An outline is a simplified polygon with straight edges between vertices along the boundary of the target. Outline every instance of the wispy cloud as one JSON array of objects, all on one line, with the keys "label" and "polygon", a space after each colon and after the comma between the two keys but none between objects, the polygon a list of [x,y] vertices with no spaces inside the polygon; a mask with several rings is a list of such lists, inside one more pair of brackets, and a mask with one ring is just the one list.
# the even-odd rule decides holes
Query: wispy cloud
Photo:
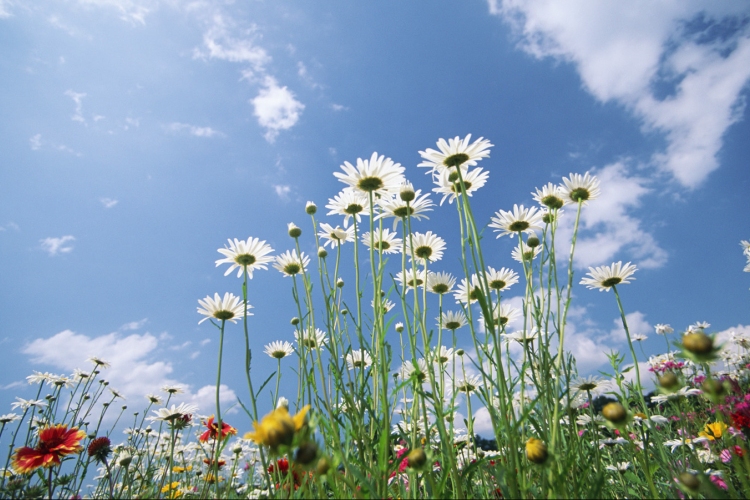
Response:
[{"label": "wispy cloud", "polygon": [[174,122],[163,127],[167,132],[175,134],[180,133],[186,133],[198,137],[205,137],[210,138],[219,135],[224,135],[221,132],[210,127],[201,127],[188,124],[186,123]]},{"label": "wispy cloud", "polygon": [[334,103],[332,105],[331,103],[331,108],[335,111],[345,111],[351,109],[348,107],[340,104]]},{"label": "wispy cloud", "polygon": [[274,185],[273,187],[278,197],[283,200],[287,200],[289,199],[289,195],[291,191],[291,187],[287,185]]},{"label": "wispy cloud", "polygon": [[119,201],[118,200],[105,197],[99,199],[100,203],[101,202],[104,207],[108,209],[113,207],[119,203]]},{"label": "wispy cloud", "polygon": [[41,138],[41,134],[36,134],[29,139],[30,148],[33,150],[37,150],[41,149],[42,143]]},{"label": "wispy cloud", "polygon": [[0,0],[0,19],[11,17],[12,15],[10,11],[10,7],[13,3],[9,0]]},{"label": "wispy cloud", "polygon": [[141,329],[148,321],[147,317],[142,319],[137,321],[130,322],[123,325],[118,329],[121,331],[132,331]]},{"label": "wispy cloud", "polygon": [[59,237],[48,237],[40,240],[42,250],[46,251],[51,256],[57,255],[59,253],[68,253],[73,250],[73,246],[68,243],[75,241],[75,236],[70,235]]},{"label": "wispy cloud", "polygon": [[233,23],[217,13],[213,18],[212,26],[203,34],[203,47],[194,49],[193,54],[194,58],[223,60],[240,63],[249,63],[256,72],[263,72],[266,64],[270,62],[271,58],[263,48],[256,45],[254,36],[255,28],[250,29],[247,37],[237,37],[232,35]]},{"label": "wispy cloud", "polygon": [[78,93],[71,90],[67,90],[64,95],[68,96],[74,101],[75,105],[75,113],[71,116],[71,120],[84,123],[85,125],[86,121],[82,114],[82,103],[83,99],[88,94],[84,93]]},{"label": "wispy cloud", "polygon": [[617,101],[642,121],[644,132],[658,132],[666,138],[666,148],[652,154],[653,165],[671,174],[684,187],[695,188],[718,166],[717,155],[722,146],[722,137],[728,128],[741,118],[744,105],[741,94],[750,77],[750,27],[746,4],[742,2],[650,2],[646,0],[625,3],[619,2],[536,0],[488,0],[490,11],[501,16],[513,26],[519,39],[519,48],[538,58],[550,57],[574,64],[581,78],[585,89],[602,102]]},{"label": "wispy cloud", "polygon": [[110,8],[116,11],[121,19],[133,25],[145,25],[146,16],[157,6],[158,0],[78,0],[79,4],[86,7],[90,6]]},{"label": "wispy cloud", "polygon": [[11,229],[9,230],[19,231],[20,227],[15,223],[11,221],[4,225],[5,226],[0,226],[0,231],[5,231]]},{"label": "wispy cloud", "polygon": [[264,136],[268,142],[274,142],[280,131],[289,129],[295,125],[299,119],[300,114],[305,107],[302,103],[296,100],[294,94],[285,86],[279,86],[274,77],[266,76],[263,87],[255,98],[250,101],[254,108],[254,114],[257,118],[260,125],[266,129]]}]

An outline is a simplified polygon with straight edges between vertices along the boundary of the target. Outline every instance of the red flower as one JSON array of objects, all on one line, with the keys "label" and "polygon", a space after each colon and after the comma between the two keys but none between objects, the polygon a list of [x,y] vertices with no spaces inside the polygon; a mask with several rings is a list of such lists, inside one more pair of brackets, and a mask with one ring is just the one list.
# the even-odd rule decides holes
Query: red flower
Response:
[{"label": "red flower", "polygon": [[61,464],[61,457],[82,452],[83,448],[79,442],[86,437],[86,433],[76,427],[69,429],[65,424],[60,424],[39,430],[39,441],[35,448],[25,447],[17,449],[13,457],[13,468],[20,473],[27,473],[32,472],[40,467],[50,467]]},{"label": "red flower", "polygon": [[106,462],[107,458],[111,452],[111,444],[110,440],[106,437],[98,437],[90,442],[87,450],[89,456],[93,458],[99,462]]},{"label": "red flower", "polygon": [[[202,442],[206,442],[210,439],[216,439],[218,432],[218,424],[214,422],[214,416],[211,416],[205,424],[208,430],[203,433],[198,439]],[[222,420],[221,438],[222,440],[231,434],[236,435],[237,430]]]}]

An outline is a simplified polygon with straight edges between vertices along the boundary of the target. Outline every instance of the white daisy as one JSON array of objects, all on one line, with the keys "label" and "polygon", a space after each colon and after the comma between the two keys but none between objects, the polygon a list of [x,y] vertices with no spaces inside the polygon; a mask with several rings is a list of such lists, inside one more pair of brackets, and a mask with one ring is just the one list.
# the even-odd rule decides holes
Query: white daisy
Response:
[{"label": "white daisy", "polygon": [[442,324],[443,328],[454,331],[468,324],[466,317],[463,311],[444,311],[438,319],[438,325]]},{"label": "white daisy", "polygon": [[[435,178],[435,183],[437,187],[431,190],[439,195],[443,195],[440,203],[441,207],[447,199],[451,205],[455,199],[461,194],[461,186],[456,168],[449,170],[445,170]],[[489,176],[489,172],[485,171],[481,168],[477,168],[466,172],[462,167],[461,174],[466,192],[468,196],[473,196],[473,193],[485,185]]]},{"label": "white daisy", "polygon": [[441,347],[434,352],[434,360],[438,363],[442,365],[446,365],[448,363],[454,358],[455,354],[453,348],[448,348],[444,346],[439,346]]},{"label": "white daisy", "polygon": [[111,366],[109,362],[95,356],[91,356],[86,360],[92,362],[98,368],[100,367],[105,369],[110,367]]},{"label": "white daisy", "polygon": [[405,380],[414,376],[418,382],[425,382],[428,376],[428,370],[426,361],[422,358],[417,360],[416,366],[412,361],[408,361],[403,364],[399,372],[400,377]]},{"label": "white daisy", "polygon": [[499,210],[491,220],[493,221],[488,225],[499,232],[497,238],[507,235],[512,237],[521,232],[532,233],[536,230],[542,230],[541,212],[539,212],[537,207],[524,208],[523,205],[514,204],[513,210],[509,211]]},{"label": "white daisy", "polygon": [[[381,301],[381,305],[383,313],[387,313],[389,312],[395,307],[395,303],[391,301],[386,299]],[[374,299],[372,302],[371,300],[371,306],[374,310],[375,304]]]},{"label": "white daisy", "polygon": [[274,341],[265,346],[264,352],[269,356],[276,359],[281,359],[294,353],[294,349],[291,343],[284,341]]},{"label": "white daisy", "polygon": [[599,289],[599,291],[609,291],[611,287],[621,284],[625,284],[630,283],[631,277],[637,269],[635,265],[633,265],[629,262],[623,266],[621,260],[608,266],[600,266],[595,268],[589,267],[588,277],[583,278],[580,283],[587,286],[590,289]]},{"label": "white daisy", "polygon": [[441,295],[446,293],[452,290],[456,282],[456,278],[446,272],[438,272],[436,273],[431,271],[428,273],[426,286],[428,291]]},{"label": "white daisy", "polygon": [[149,417],[149,420],[154,421],[160,420],[163,421],[172,421],[178,418],[181,418],[186,415],[191,415],[197,412],[199,408],[195,405],[182,403],[178,406],[173,404],[170,408],[161,408],[157,410],[153,410],[156,416]]},{"label": "white daisy", "polygon": [[457,303],[464,303],[462,304],[472,303],[476,301],[481,293],[480,283],[478,278],[475,274],[472,275],[470,283],[464,278],[461,279],[461,283],[457,287],[456,291],[452,292]]},{"label": "white daisy", "polygon": [[489,157],[489,148],[493,146],[489,141],[482,138],[477,139],[474,143],[470,143],[471,133],[462,140],[457,136],[447,142],[442,138],[438,140],[437,145],[439,151],[431,149],[419,152],[420,156],[425,160],[417,166],[431,168],[431,173],[440,173],[445,170],[460,166],[464,167],[475,166],[478,160]]},{"label": "white daisy", "polygon": [[421,190],[416,190],[415,195],[415,199],[407,203],[398,196],[390,197],[382,197],[376,201],[381,210],[374,220],[390,217],[394,218],[393,229],[395,231],[397,225],[400,220],[407,217],[418,220],[423,218],[429,219],[424,212],[431,211],[434,204],[429,198],[429,194],[421,194]]},{"label": "white daisy", "polygon": [[310,259],[302,252],[299,256],[296,250],[290,251],[288,250],[275,258],[275,263],[273,267],[281,272],[286,277],[293,276],[305,271],[310,261]]},{"label": "white daisy", "polygon": [[421,263],[437,261],[441,259],[445,248],[445,240],[430,231],[423,233],[413,233],[405,238],[404,251],[409,257],[414,259]]},{"label": "white daisy", "polygon": [[319,231],[318,235],[325,240],[324,246],[331,246],[332,248],[337,246],[342,245],[346,242],[354,242],[354,226],[343,229],[339,226],[333,227],[326,223],[320,223],[320,227],[321,231]]},{"label": "white daisy", "polygon": [[740,244],[743,250],[743,254],[750,256],[750,241],[746,240],[741,240]]},{"label": "white daisy", "polygon": [[43,372],[33,371],[32,375],[27,376],[26,379],[29,384],[40,384],[48,382],[57,376],[53,374],[48,372],[41,373]]},{"label": "white daisy", "polygon": [[[197,312],[205,316],[199,323],[199,324],[208,319],[213,318],[224,321],[228,320],[236,323],[237,319],[244,316],[245,305],[241,298],[234,295],[226,291],[222,299],[217,292],[212,299],[210,295],[198,301],[201,307],[197,307]],[[246,304],[248,309],[252,307],[250,304]],[[253,314],[248,312],[248,316]]]},{"label": "white daisy", "polygon": [[674,329],[668,324],[657,324],[655,327],[655,332],[660,335],[664,335],[673,333]]},{"label": "white daisy", "polygon": [[377,228],[373,233],[372,237],[370,232],[363,233],[361,240],[369,248],[372,242],[375,249],[381,251],[385,254],[389,254],[400,253],[402,249],[402,239],[396,237],[397,233],[393,232],[386,228],[381,230]]},{"label": "white daisy", "polygon": [[367,351],[363,350],[354,350],[345,356],[345,359],[350,371],[356,368],[366,368],[372,365],[372,359],[370,355]]},{"label": "white daisy", "polygon": [[578,378],[570,383],[570,388],[576,392],[587,393],[589,392],[594,395],[603,393],[611,389],[611,383],[602,379],[602,378],[595,375],[579,378]]},{"label": "white daisy", "polygon": [[538,332],[536,331],[530,332],[522,330],[517,331],[509,334],[501,334],[507,345],[513,341],[517,342],[521,344],[529,343],[536,339]]},{"label": "white daisy", "polygon": [[17,414],[13,413],[9,413],[9,414],[0,415],[0,424],[6,424],[14,421],[20,419],[20,418]]},{"label": "white daisy", "polygon": [[495,290],[502,290],[510,288],[514,284],[518,283],[519,278],[517,273],[504,267],[497,270],[488,266],[486,277],[490,289]]},{"label": "white daisy", "polygon": [[693,332],[705,330],[705,329],[710,327],[710,323],[704,321],[702,322],[697,322],[688,326],[687,331],[689,332]]},{"label": "white daisy", "polygon": [[180,394],[185,392],[183,387],[178,385],[166,385],[161,388],[161,391],[171,394]]},{"label": "white daisy", "polygon": [[565,202],[575,204],[581,202],[585,205],[587,202],[596,198],[600,195],[599,180],[595,177],[586,172],[584,176],[571,173],[569,178],[563,178],[563,184],[559,186],[564,194]]},{"label": "white daisy", "polygon": [[454,385],[455,390],[469,394],[473,393],[479,388],[481,384],[481,380],[479,376],[468,376],[456,382]]},{"label": "white daisy", "polygon": [[330,210],[327,215],[344,215],[344,228],[348,227],[348,222],[351,217],[355,217],[357,222],[361,222],[361,214],[365,215],[369,215],[369,197],[362,192],[354,189],[350,187],[346,187],[332,199],[329,199],[329,204],[325,206]]},{"label": "white daisy", "polygon": [[145,396],[147,400],[148,399],[151,404],[161,404],[163,401],[161,397],[157,395],[153,394],[148,394]]},{"label": "white daisy", "polygon": [[648,339],[648,336],[644,334],[635,334],[633,335],[632,336],[632,340],[635,341],[639,342],[644,341]]},{"label": "white daisy", "polygon": [[[501,303],[503,304],[493,306],[493,321],[496,326],[503,326],[509,323],[518,317],[521,313],[521,311],[506,303]],[[481,325],[485,323],[485,319],[482,313],[480,316]]]},{"label": "white daisy", "polygon": [[408,288],[422,287],[425,283],[426,279],[424,269],[407,269],[405,273],[406,280],[404,277],[404,273],[402,272],[397,273],[395,277],[396,281],[400,283],[403,287],[404,285]]},{"label": "white daisy", "polygon": [[327,342],[326,332],[316,328],[313,332],[310,327],[305,334],[298,331],[294,331],[295,340],[300,344],[312,349],[313,348],[323,348]]},{"label": "white daisy", "polygon": [[550,182],[541,188],[532,193],[533,199],[542,206],[552,210],[560,209],[564,204],[564,197],[565,195],[561,187]]},{"label": "white daisy", "polygon": [[226,257],[215,262],[217,267],[225,263],[231,264],[225,273],[225,276],[230,274],[236,268],[238,268],[237,277],[241,277],[246,266],[249,278],[252,278],[254,269],[267,269],[266,264],[272,261],[274,257],[267,255],[274,250],[264,241],[251,237],[245,241],[236,239],[232,240],[228,240],[230,246],[218,249],[218,252]]},{"label": "white daisy", "polygon": [[340,181],[364,193],[387,194],[397,194],[404,179],[403,174],[405,169],[399,163],[395,163],[390,159],[374,152],[368,161],[358,158],[356,167],[346,161],[341,167],[344,173],[337,172],[333,173]]},{"label": "white daisy", "polygon": [[619,462],[615,465],[607,465],[605,468],[610,471],[617,472],[621,474],[624,474],[631,466],[630,462]]},{"label": "white daisy", "polygon": [[520,263],[533,261],[541,252],[541,247],[539,246],[532,248],[528,247],[522,240],[519,246],[515,246],[511,253],[511,257],[515,260]]}]

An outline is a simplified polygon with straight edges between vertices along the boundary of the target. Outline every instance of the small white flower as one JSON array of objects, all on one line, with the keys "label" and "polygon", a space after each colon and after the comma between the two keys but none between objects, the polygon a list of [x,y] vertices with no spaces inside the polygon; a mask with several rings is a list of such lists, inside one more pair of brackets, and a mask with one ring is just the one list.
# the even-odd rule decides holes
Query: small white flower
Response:
[{"label": "small white flower", "polygon": [[479,376],[468,376],[458,381],[454,386],[456,391],[464,392],[468,395],[473,393],[479,388],[481,384],[481,380]]},{"label": "small white flower", "polygon": [[606,470],[617,472],[621,474],[625,473],[631,466],[630,462],[619,462],[615,465],[610,465],[606,466]]},{"label": "small white flower", "polygon": [[404,251],[409,257],[414,259],[421,263],[428,262],[434,262],[441,259],[445,248],[445,240],[430,231],[423,233],[414,233],[406,237],[404,244]]},{"label": "small white flower", "polygon": [[536,230],[542,231],[542,216],[537,207],[526,208],[522,205],[514,204],[513,211],[507,211],[501,210],[495,213],[489,226],[496,229],[499,233],[497,238],[507,235],[512,237],[521,232],[532,233]]},{"label": "small white flower", "polygon": [[596,198],[600,195],[599,180],[587,172],[583,175],[570,173],[570,178],[563,178],[563,183],[560,187],[564,194],[566,203],[572,203],[576,204],[581,202],[585,205],[590,201]]},{"label": "small white flower", "polygon": [[366,368],[372,365],[372,359],[370,355],[367,351],[363,350],[354,350],[345,356],[345,359],[350,371],[356,368]]},{"label": "small white flower", "polygon": [[669,334],[674,332],[673,328],[668,324],[657,324],[655,327],[655,332],[660,335],[664,335]]},{"label": "small white flower", "polygon": [[299,256],[296,249],[291,251],[287,250],[287,251],[277,256],[275,260],[274,268],[280,271],[286,277],[293,276],[302,272],[303,274],[311,260],[303,252]]},{"label": "small white flower", "polygon": [[688,326],[687,331],[689,332],[693,332],[705,330],[705,329],[710,327],[710,324],[704,321],[702,322],[697,322]]},{"label": "small white flower", "polygon": [[428,291],[441,295],[450,292],[453,288],[457,279],[447,272],[428,272],[426,287]]},{"label": "small white flower", "polygon": [[609,291],[611,287],[621,284],[626,284],[630,282],[631,277],[637,269],[635,265],[633,265],[629,262],[623,266],[621,260],[609,266],[589,267],[588,277],[582,279],[580,284],[586,285],[588,289],[599,289],[599,291]]},{"label": "small white flower", "polygon": [[633,334],[632,336],[632,340],[635,341],[639,342],[644,341],[648,339],[648,336],[643,334]]},{"label": "small white flower", "polygon": [[375,220],[387,217],[394,217],[393,228],[394,232],[399,221],[407,217],[417,220],[424,218],[429,219],[424,212],[431,211],[434,204],[429,198],[429,194],[421,194],[421,190],[416,190],[414,200],[407,203],[398,196],[388,196],[378,199],[376,203],[380,207],[381,211],[375,218]]},{"label": "small white flower", "polygon": [[178,406],[173,404],[170,408],[161,408],[157,410],[153,410],[156,416],[149,417],[149,420],[154,421],[158,420],[165,421],[172,421],[178,418],[181,418],[186,415],[191,415],[197,412],[199,408],[195,405],[182,403]]},{"label": "small white flower", "polygon": [[14,421],[20,419],[20,418],[17,414],[13,413],[9,413],[9,414],[0,415],[0,424],[6,424]]},{"label": "small white flower", "polygon": [[402,250],[402,239],[398,238],[396,233],[386,228],[384,230],[376,229],[373,233],[367,232],[363,234],[361,240],[368,248],[372,245],[376,250],[380,250],[384,254],[389,254],[400,253]]},{"label": "small white flower", "polygon": [[466,317],[463,311],[444,311],[438,319],[439,323],[446,329],[454,331],[468,324]]},{"label": "small white flower", "polygon": [[316,349],[323,348],[327,342],[326,332],[316,328],[313,332],[312,328],[309,328],[306,333],[301,333],[298,331],[294,332],[295,339],[299,344],[312,349]]},{"label": "small white flower", "polygon": [[464,278],[462,278],[461,282],[457,287],[456,291],[452,292],[457,303],[461,303],[466,304],[475,302],[481,294],[480,282],[476,274],[471,276],[471,281],[469,282]]},{"label": "small white flower", "polygon": [[382,155],[373,153],[369,160],[357,159],[356,167],[346,161],[341,167],[344,173],[337,172],[333,173],[340,181],[363,193],[386,194],[397,194],[404,179],[403,174],[405,168]]},{"label": "small white flower", "polygon": [[403,286],[404,285],[408,288],[422,287],[425,283],[426,279],[426,274],[424,269],[412,269],[414,268],[405,270],[405,277],[403,272],[396,273],[395,280]]},{"label": "small white flower", "polygon": [[519,279],[518,275],[516,272],[504,267],[497,270],[491,267],[488,267],[486,277],[490,289],[495,290],[504,290],[509,288],[514,284],[518,283]]},{"label": "small white flower", "polygon": [[343,229],[339,226],[333,227],[326,223],[321,223],[320,226],[321,231],[317,234],[326,240],[323,246],[331,246],[332,248],[343,244],[347,242],[354,242],[354,226]]},{"label": "small white flower", "polygon": [[478,160],[489,157],[489,150],[493,145],[487,140],[481,137],[472,143],[470,143],[471,133],[463,139],[456,137],[447,141],[442,138],[438,140],[437,145],[439,151],[429,148],[418,153],[425,160],[417,166],[422,167],[427,167],[431,169],[429,173],[437,174],[458,167],[466,167],[475,166]]},{"label": "small white flower", "polygon": [[226,263],[231,265],[225,273],[225,276],[230,274],[236,267],[238,270],[237,277],[242,277],[245,267],[247,268],[248,277],[252,279],[254,270],[259,269],[267,269],[266,264],[272,261],[274,257],[267,255],[274,250],[263,241],[258,238],[249,237],[246,241],[235,239],[228,239],[229,247],[221,248],[217,251],[226,257],[216,261],[216,267]]},{"label": "small white flower", "polygon": [[541,188],[532,193],[533,199],[542,206],[552,210],[559,209],[565,204],[564,198],[565,194],[560,186],[554,184],[550,182]]},{"label": "small white flower", "polygon": [[[243,317],[245,313],[245,304],[242,299],[226,291],[223,298],[216,292],[213,298],[208,296],[198,301],[201,307],[197,307],[197,312],[205,316],[199,323],[199,324],[210,318],[214,318],[223,321],[231,321],[236,323],[237,319]],[[248,309],[253,306],[247,304]],[[253,315],[249,311],[248,316]]]},{"label": "small white flower", "polygon": [[284,341],[274,341],[265,346],[264,352],[271,357],[277,359],[281,359],[294,353],[294,349],[291,343]]},{"label": "small white flower", "polygon": [[331,210],[326,215],[344,215],[344,228],[348,228],[349,219],[353,217],[356,219],[357,223],[361,222],[361,214],[365,215],[369,215],[369,197],[364,193],[350,187],[346,187],[332,199],[329,199],[329,204],[325,207]]},{"label": "small white flower", "polygon": [[458,173],[457,169],[445,170],[435,178],[436,187],[432,191],[439,195],[443,195],[440,203],[441,207],[447,199],[451,205],[455,199],[462,193],[461,180],[463,180],[464,188],[468,196],[473,196],[473,193],[485,185],[489,176],[489,172],[485,171],[481,168],[477,168],[469,171],[461,167],[461,179],[458,178]]},{"label": "small white flower", "polygon": [[539,246],[532,248],[528,247],[522,240],[519,246],[515,246],[511,253],[511,257],[516,261],[520,263],[529,262],[533,261],[541,252],[542,248]]}]

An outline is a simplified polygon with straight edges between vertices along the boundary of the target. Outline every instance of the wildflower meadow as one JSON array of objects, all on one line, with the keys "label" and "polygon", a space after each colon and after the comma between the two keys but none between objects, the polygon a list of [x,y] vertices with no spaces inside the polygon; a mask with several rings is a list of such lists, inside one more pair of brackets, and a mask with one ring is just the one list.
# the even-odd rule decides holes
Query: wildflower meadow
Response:
[{"label": "wildflower meadow", "polygon": [[[491,153],[492,143],[469,136],[437,141],[437,146],[419,152],[423,162],[408,168],[378,153],[343,164],[331,177],[331,191],[341,188],[323,207],[311,201],[288,226],[288,247],[272,248],[260,235],[232,235],[219,250],[216,273],[224,273],[226,288],[197,299],[197,321],[218,336],[215,405],[200,408],[180,400],[180,386],[154,387],[139,409],[125,404],[107,382],[108,360],[93,357],[72,374],[32,373],[27,379],[37,392],[33,400],[18,399],[0,419],[1,496],[5,498],[443,498],[748,498],[750,481],[750,338],[738,334],[721,345],[706,322],[674,327],[659,323],[652,334],[663,337],[663,354],[647,358],[636,349],[644,334],[630,331],[626,318],[629,294],[638,293],[638,262],[618,262],[574,273],[580,216],[600,195],[600,180],[585,171],[533,189],[534,207],[503,202],[491,220],[476,220],[471,202],[492,192],[490,174],[481,164]],[[566,348],[567,317],[577,299],[596,292],[604,292],[621,318],[628,350],[609,353],[610,367],[598,375],[579,376],[575,358]],[[253,335],[253,275],[277,271],[290,288],[296,316],[279,320],[291,334],[260,347]],[[239,397],[240,412],[227,415],[218,391],[227,372],[241,373],[248,385]],[[513,255],[498,255],[482,250],[489,238],[513,239]],[[458,232],[439,235],[430,230],[430,218],[455,218]],[[476,414],[487,411],[493,435],[482,437],[474,432]],[[563,246],[557,228],[563,217],[573,221],[572,239]],[[274,372],[257,374],[253,362],[267,355],[277,364]],[[409,178],[427,175],[434,182],[432,193],[415,189]],[[224,363],[224,350],[244,352],[243,366]],[[522,289],[522,308],[513,307],[506,299],[509,289]],[[461,248],[458,265],[442,260],[446,247]],[[750,242],[740,242],[748,263],[743,271],[750,272]],[[509,332],[506,325],[520,318],[524,328]],[[459,348],[458,338],[470,339],[471,348]],[[315,245],[316,256],[300,250]],[[127,424],[125,435],[113,430]]]}]

